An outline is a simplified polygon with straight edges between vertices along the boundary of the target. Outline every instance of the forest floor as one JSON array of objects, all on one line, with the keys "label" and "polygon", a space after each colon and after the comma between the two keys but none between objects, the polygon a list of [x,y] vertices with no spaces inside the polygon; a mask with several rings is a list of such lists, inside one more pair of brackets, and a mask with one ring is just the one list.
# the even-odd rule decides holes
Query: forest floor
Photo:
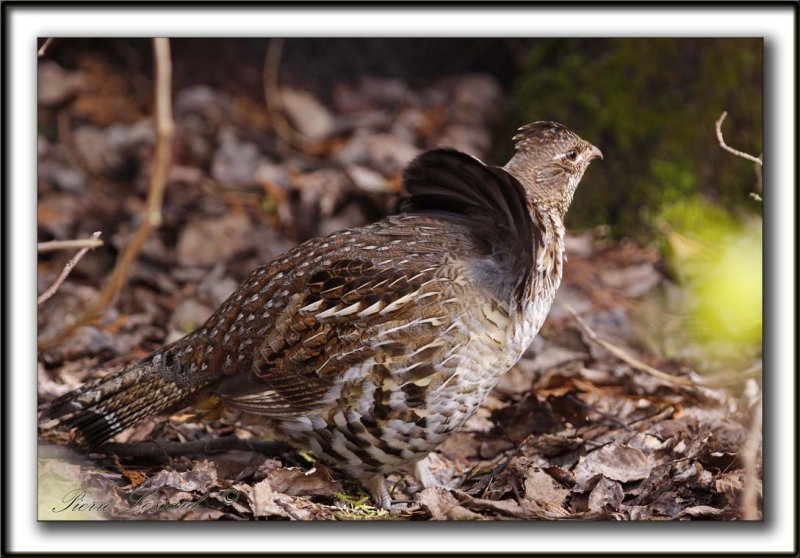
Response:
[{"label": "forest floor", "polygon": [[[397,510],[378,510],[359,484],[305,452],[264,443],[271,435],[252,417],[232,415],[201,421],[190,411],[148,420],[117,436],[115,443],[157,442],[144,456],[93,454],[86,457],[68,449],[69,435],[44,428],[40,432],[40,518],[52,519],[111,518],[152,519],[619,519],[638,520],[761,518],[761,482],[760,378],[711,379],[698,373],[692,359],[665,356],[658,333],[665,301],[677,287],[666,275],[658,250],[629,241],[615,242],[601,229],[569,236],[564,281],[541,334],[462,429],[431,455],[433,473],[445,488],[421,488],[411,476],[395,474],[389,478]],[[162,211],[164,224],[145,242],[115,303],[100,318],[78,328],[67,340],[39,350],[38,400],[47,401],[134,360],[198,327],[251,270],[305,239],[381,218],[397,203],[402,167],[423,149],[446,144],[483,158],[497,139],[488,133],[503,92],[490,76],[469,74],[446,78],[417,91],[396,80],[369,79],[336,88],[327,107],[302,90],[282,90],[284,125],[276,124],[277,113],[248,98],[197,85],[174,91],[175,140]],[[39,306],[39,340],[50,338],[96,298],[144,211],[154,141],[148,89],[117,74],[102,57],[88,52],[72,71],[46,60],[40,63],[39,100],[38,223],[39,241],[85,238],[99,230],[106,245],[87,253],[54,296]],[[38,268],[39,293],[49,288],[73,252],[40,253]],[[77,512],[68,504],[79,486],[87,491],[83,501],[106,505]],[[180,448],[194,441],[204,448],[181,456]],[[591,169],[580,186],[591,187]]]}]

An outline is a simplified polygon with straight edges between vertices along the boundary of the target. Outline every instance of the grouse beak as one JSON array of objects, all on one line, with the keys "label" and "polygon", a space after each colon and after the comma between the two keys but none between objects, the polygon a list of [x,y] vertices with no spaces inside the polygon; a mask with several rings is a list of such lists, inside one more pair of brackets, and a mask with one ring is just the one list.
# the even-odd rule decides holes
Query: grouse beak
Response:
[{"label": "grouse beak", "polygon": [[591,148],[588,159],[586,160],[590,161],[594,159],[603,159],[603,155],[600,149],[595,146],[592,145]]}]

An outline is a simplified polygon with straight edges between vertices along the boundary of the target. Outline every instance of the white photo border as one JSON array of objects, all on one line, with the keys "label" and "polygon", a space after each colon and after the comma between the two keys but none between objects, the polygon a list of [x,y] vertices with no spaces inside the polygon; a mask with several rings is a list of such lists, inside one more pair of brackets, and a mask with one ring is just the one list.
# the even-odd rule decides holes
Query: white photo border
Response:
[{"label": "white photo border", "polygon": [[[309,5],[133,4],[55,5],[15,4],[3,6],[4,26],[4,212],[5,265],[3,394],[4,400],[4,522],[7,529],[3,552],[170,552],[199,553],[276,552],[355,552],[546,553],[775,553],[796,551],[796,403],[794,299],[796,162],[796,3],[786,2],[760,5],[726,4],[619,5],[587,4],[418,5]],[[706,522],[649,524],[492,522],[484,524],[311,524],[263,523],[253,526],[213,523],[131,522],[58,524],[37,522],[36,467],[36,95],[37,37],[200,37],[308,37],[315,36],[472,37],[765,37],[765,47],[765,275],[765,521],[760,523]]]}]

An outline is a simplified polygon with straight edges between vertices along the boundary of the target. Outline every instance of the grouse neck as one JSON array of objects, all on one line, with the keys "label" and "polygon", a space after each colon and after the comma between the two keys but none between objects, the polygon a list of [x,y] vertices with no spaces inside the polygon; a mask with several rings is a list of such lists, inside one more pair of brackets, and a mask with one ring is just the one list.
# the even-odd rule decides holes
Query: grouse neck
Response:
[{"label": "grouse neck", "polygon": [[[567,175],[551,164],[539,165],[531,165],[527,159],[518,153],[507,162],[502,168],[518,180],[524,188],[529,209],[533,213],[549,214],[559,217],[562,223],[569,207],[581,175]],[[563,179],[564,183],[553,178],[558,176]]]},{"label": "grouse neck", "polygon": [[564,237],[565,233],[563,222],[559,215],[533,208],[532,215],[534,226],[533,240],[534,244],[534,255],[533,268],[528,277],[518,314],[521,318],[514,328],[513,337],[514,341],[512,351],[514,357],[519,358],[539,331],[549,312],[562,279],[563,265],[566,258]]}]

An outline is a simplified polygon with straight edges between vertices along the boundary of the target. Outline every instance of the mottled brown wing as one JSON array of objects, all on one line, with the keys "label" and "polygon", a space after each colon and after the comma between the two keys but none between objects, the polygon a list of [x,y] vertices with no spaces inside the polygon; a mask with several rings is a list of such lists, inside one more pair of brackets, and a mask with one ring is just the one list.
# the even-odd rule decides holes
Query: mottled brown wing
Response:
[{"label": "mottled brown wing", "polygon": [[230,405],[252,413],[278,417],[294,416],[306,413],[325,404],[325,398],[337,384],[342,382],[347,371],[363,363],[376,361],[376,353],[397,350],[395,338],[390,332],[399,325],[419,328],[411,337],[418,336],[421,343],[435,334],[434,330],[447,325],[434,309],[447,291],[447,281],[434,276],[437,267],[422,261],[406,261],[402,268],[391,266],[381,269],[367,259],[340,259],[309,277],[306,289],[292,296],[258,349],[254,359],[251,373],[224,381],[216,391]]},{"label": "mottled brown wing", "polygon": [[472,224],[473,229],[491,245],[494,259],[500,266],[499,272],[514,280],[513,296],[522,297],[522,286],[527,285],[535,257],[534,251],[538,241],[535,237],[537,229],[531,217],[524,188],[517,179],[503,169],[485,164],[472,156],[453,149],[435,149],[424,153],[415,159],[407,168],[404,174],[404,186],[411,196],[401,202],[399,210],[409,212],[441,212],[468,217]]}]

